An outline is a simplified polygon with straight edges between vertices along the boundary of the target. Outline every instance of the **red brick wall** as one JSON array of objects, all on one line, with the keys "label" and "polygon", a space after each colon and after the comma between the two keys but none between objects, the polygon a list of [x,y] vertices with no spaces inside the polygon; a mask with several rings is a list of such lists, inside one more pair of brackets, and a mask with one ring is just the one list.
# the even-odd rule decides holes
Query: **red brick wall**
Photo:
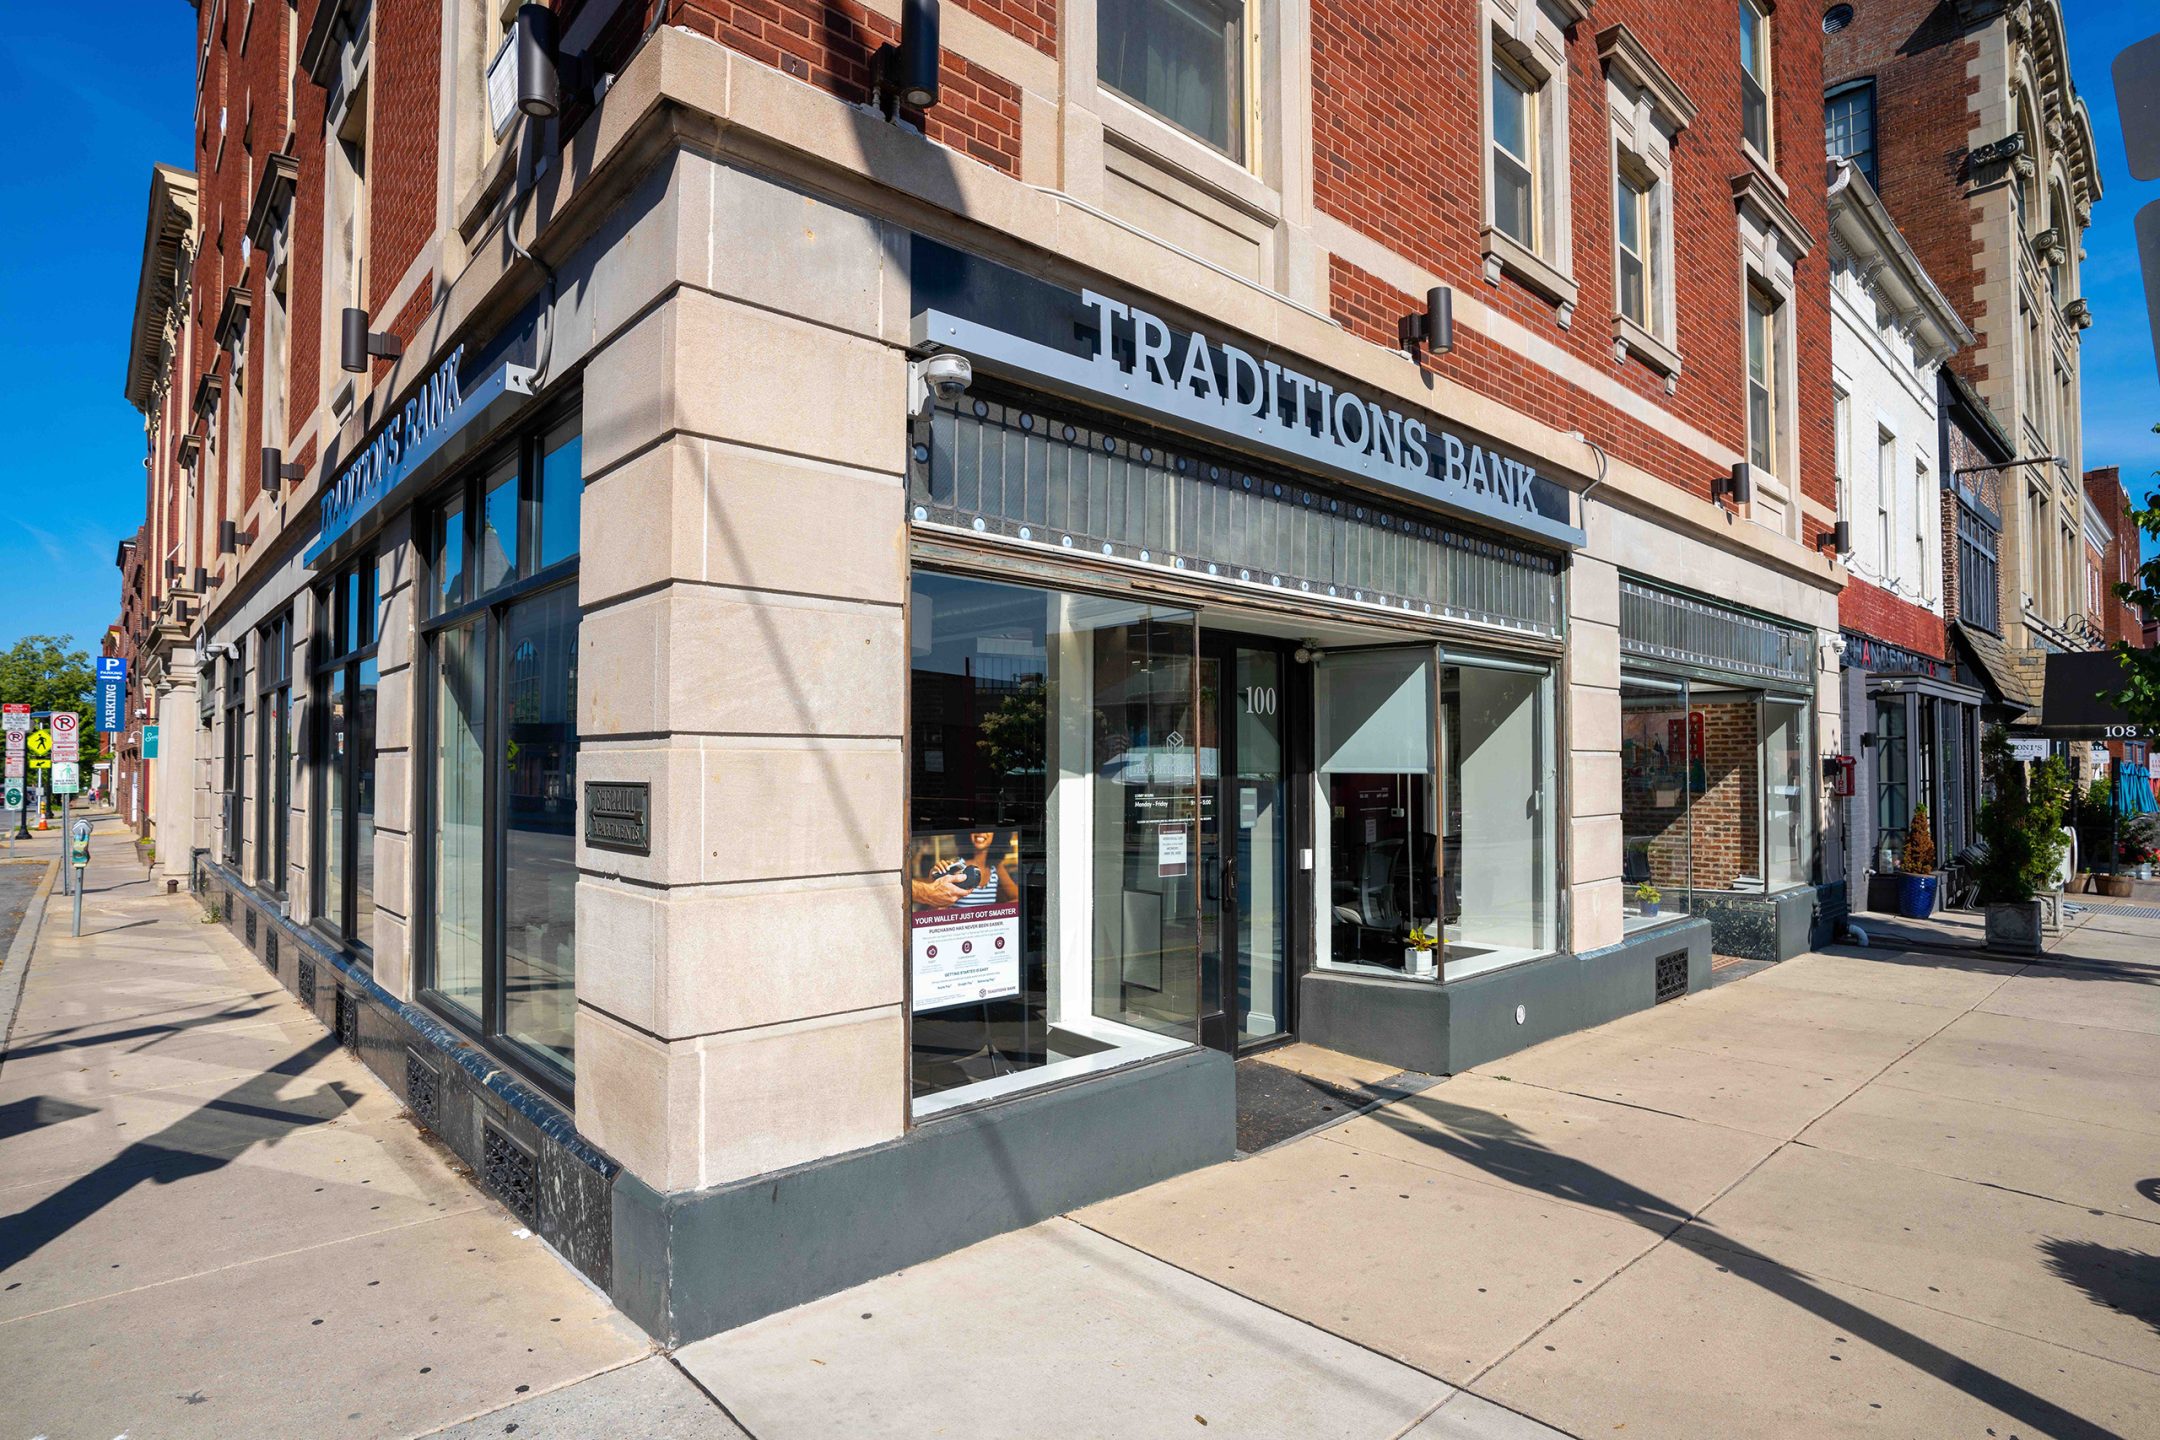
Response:
[{"label": "red brick wall", "polygon": [[[1824,88],[1871,77],[1875,82],[1877,164],[1880,196],[1931,278],[1963,317],[1973,322],[1979,244],[1974,238],[1964,169],[1970,113],[1980,82],[1966,73],[1980,46],[1957,30],[1952,7],[1937,0],[1864,0],[1845,29],[1821,39]],[[1976,383],[1986,378],[1986,368],[1978,363],[1979,347],[1966,347],[1950,363]]]},{"label": "red brick wall", "polygon": [[[896,24],[848,0],[672,0],[667,20],[698,32],[725,46],[852,103],[866,103],[872,94],[870,58],[879,45],[899,39]],[[1020,115],[1018,86],[947,50],[942,51],[940,104],[926,114],[907,112],[930,139],[1013,176],[1019,169]],[[1038,6],[1023,0],[997,7],[985,0],[976,8],[1033,12]]]},{"label": "red brick wall", "polygon": [[369,310],[379,327],[386,318],[381,311],[435,229],[437,198],[438,103],[441,62],[440,6],[379,4],[374,9],[370,88],[369,177]]},{"label": "red brick wall", "polygon": [[2141,533],[2132,517],[2132,500],[2120,480],[2120,467],[2110,466],[2086,471],[2083,485],[2112,531],[2112,541],[2102,563],[2102,579],[2100,627],[2109,640],[2143,645],[2143,616],[2134,605],[2116,598],[2113,587],[2120,579],[2136,586],[2141,562]]},{"label": "red brick wall", "polygon": [[1029,43],[1046,55],[1056,57],[1058,13],[1056,0],[956,0],[956,7],[976,15],[1012,35]]},{"label": "red brick wall", "polygon": [[[1480,239],[1482,196],[1480,9],[1470,0],[1347,0],[1314,9],[1314,187],[1317,206],[1615,377],[1641,399],[1740,451],[1745,443],[1742,275],[1731,180],[1749,165],[1740,148],[1736,15],[1621,0],[1599,6],[1594,24],[1575,26],[1567,43],[1573,270],[1581,291],[1572,326],[1561,330],[1551,305],[1506,275],[1496,289],[1484,281]],[[1594,30],[1625,21],[1700,108],[1673,150],[1677,343],[1685,367],[1674,396],[1640,360],[1612,363],[1611,160]],[[1458,329],[1457,354],[1435,361],[1435,369],[1563,428],[1577,424],[1607,448],[1704,497],[1716,468],[1640,423],[1550,377],[1527,374],[1518,355],[1480,354]],[[1777,106],[1777,145],[1794,215],[1818,242],[1799,268],[1793,307],[1798,354],[1827,354],[1829,331],[1820,106],[1810,101]],[[1828,369],[1802,363],[1797,376],[1801,491],[1827,506],[1834,503],[1833,440]],[[1339,259],[1333,265],[1335,317],[1375,343],[1391,346],[1407,298]],[[1773,53],[1780,96],[1819,93],[1819,28],[1795,11],[1778,19]]]},{"label": "red brick wall", "polygon": [[1944,621],[1927,609],[1903,600],[1887,590],[1852,576],[1838,598],[1840,627],[1936,659],[1947,658]]},{"label": "red brick wall", "polygon": [[1728,890],[1737,876],[1761,877],[1759,747],[1757,708],[1753,703],[1696,705],[1695,711],[1704,717],[1704,791],[1695,797],[1690,813],[1694,884],[1697,889]]}]

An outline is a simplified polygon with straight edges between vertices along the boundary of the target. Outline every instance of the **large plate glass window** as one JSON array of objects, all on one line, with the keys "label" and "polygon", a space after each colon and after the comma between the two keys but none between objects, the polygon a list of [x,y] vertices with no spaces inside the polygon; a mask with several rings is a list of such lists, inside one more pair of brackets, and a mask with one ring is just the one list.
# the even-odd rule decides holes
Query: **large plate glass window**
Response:
[{"label": "large plate glass window", "polygon": [[1318,964],[1429,979],[1456,979],[1545,953],[1556,943],[1556,857],[1552,819],[1554,764],[1551,673],[1547,666],[1414,645],[1333,651],[1315,664],[1315,868],[1328,889],[1316,911],[1315,956]]},{"label": "large plate glass window", "polygon": [[256,882],[278,897],[286,895],[292,750],[291,707],[292,611],[283,612],[259,630],[257,646],[257,845],[255,867]]},{"label": "large plate glass window", "polygon": [[1692,717],[1686,680],[1623,671],[1621,693],[1622,837],[1623,925],[1630,932],[1690,913],[1693,881],[1692,803],[1708,789],[1705,720]]},{"label": "large plate glass window", "polygon": [[1246,0],[1101,0],[1097,7],[1098,75],[1102,85],[1242,162],[1245,148],[1246,70]]},{"label": "large plate glass window", "polygon": [[223,838],[222,853],[225,863],[236,867],[241,863],[243,851],[243,821],[245,813],[246,696],[244,643],[235,643],[225,661],[225,688],[223,776],[224,792],[222,822]]},{"label": "large plate glass window", "polygon": [[317,596],[315,693],[316,733],[315,847],[320,866],[315,909],[317,923],[360,952],[372,951],[375,913],[374,857],[377,661],[381,606],[375,557],[370,553],[347,564]]},{"label": "large plate glass window", "polygon": [[419,939],[425,1000],[452,1020],[497,1045],[543,1084],[567,1094],[574,1078],[578,631],[577,579],[583,482],[579,425],[570,417],[524,434],[501,447],[439,501],[427,519],[427,617],[423,625],[428,674],[423,786],[429,903]]},{"label": "large plate glass window", "polygon": [[1199,771],[1195,624],[1188,610],[918,571],[911,586],[911,801],[907,861],[913,1105],[919,1117],[1184,1048],[1197,1042],[1201,867],[1195,836]]}]

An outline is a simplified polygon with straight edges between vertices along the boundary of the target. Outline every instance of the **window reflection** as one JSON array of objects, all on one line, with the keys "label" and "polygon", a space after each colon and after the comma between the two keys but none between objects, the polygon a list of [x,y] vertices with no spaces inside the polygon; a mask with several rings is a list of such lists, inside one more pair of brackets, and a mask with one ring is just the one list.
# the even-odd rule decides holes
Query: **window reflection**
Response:
[{"label": "window reflection", "polygon": [[503,1032],[569,1070],[573,1067],[573,1025],[575,1008],[576,766],[577,604],[573,588],[558,588],[507,611],[503,629],[509,656],[506,764],[507,821],[504,902]]},{"label": "window reflection", "polygon": [[918,572],[912,592],[911,835],[907,858],[914,1087],[919,1114],[1184,1046],[1196,1038],[1197,868],[1194,855],[1193,628],[1186,614],[1129,603]]},{"label": "window reflection", "polygon": [[482,1004],[482,873],[485,833],[483,756],[485,719],[484,638],[479,621],[442,632],[436,641],[439,673],[436,708],[435,787],[433,812],[434,910],[433,990],[477,1024]]}]

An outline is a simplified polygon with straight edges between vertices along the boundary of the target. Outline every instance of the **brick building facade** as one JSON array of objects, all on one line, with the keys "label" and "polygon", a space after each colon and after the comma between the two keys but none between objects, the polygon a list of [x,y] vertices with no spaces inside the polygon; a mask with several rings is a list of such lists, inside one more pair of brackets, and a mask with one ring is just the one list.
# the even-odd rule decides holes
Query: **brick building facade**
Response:
[{"label": "brick building facade", "polygon": [[[1822,860],[1822,756],[1842,747],[1833,401],[1826,210],[1816,25],[1747,2],[1713,20],[1643,3],[1221,4],[1220,64],[1175,56],[1156,0],[949,0],[930,105],[879,104],[902,4],[614,0],[560,4],[559,112],[525,115],[503,6],[202,4],[197,177],[155,187],[130,390],[149,422],[150,678],[166,731],[152,787],[159,854],[548,1240],[652,1332],[674,1342],[1230,1152],[1236,1056],[1293,1038],[1442,1072],[1703,984],[1712,952],[1787,955],[1837,921],[1844,877]],[[1704,732],[1700,787],[1648,744],[1651,705]],[[1414,333],[1439,288],[1452,333]],[[1664,906],[1637,899],[1654,851]],[[1465,124],[1414,122],[1400,95]]]}]

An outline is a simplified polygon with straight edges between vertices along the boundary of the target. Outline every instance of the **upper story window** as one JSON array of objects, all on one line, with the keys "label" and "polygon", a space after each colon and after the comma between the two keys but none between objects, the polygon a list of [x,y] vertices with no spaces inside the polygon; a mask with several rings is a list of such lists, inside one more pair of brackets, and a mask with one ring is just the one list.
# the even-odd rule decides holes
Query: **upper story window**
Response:
[{"label": "upper story window", "polygon": [[1614,208],[1613,235],[1615,360],[1622,363],[1632,354],[1666,377],[1668,391],[1674,390],[1681,360],[1677,350],[1677,314],[1673,299],[1672,156],[1680,135],[1693,121],[1696,111],[1692,101],[1625,24],[1615,24],[1598,33],[1597,44],[1606,69],[1605,98],[1611,133]]},{"label": "upper story window", "polygon": [[1774,474],[1778,468],[1781,377],[1779,361],[1783,308],[1778,298],[1751,284],[1748,292],[1746,334],[1748,402],[1748,454],[1751,465]]},{"label": "upper story window", "polygon": [[1615,240],[1617,252],[1617,309],[1622,316],[1647,329],[1656,299],[1656,276],[1650,262],[1652,226],[1651,201],[1654,184],[1623,165],[1615,178]]},{"label": "upper story window", "polygon": [[1825,137],[1827,154],[1851,161],[1866,178],[1871,188],[1880,191],[1875,144],[1875,87],[1873,81],[1862,81],[1834,90],[1825,102]]},{"label": "upper story window", "polygon": [[1886,585],[1892,583],[1895,563],[1893,511],[1893,497],[1897,479],[1895,436],[1888,430],[1878,428],[1878,435],[1876,563],[1878,567],[1878,579]]},{"label": "upper story window", "polygon": [[1098,78],[1102,85],[1237,160],[1244,161],[1246,144],[1248,0],[1101,0],[1097,8]]},{"label": "upper story window", "polygon": [[1770,26],[1767,10],[1756,0],[1738,0],[1740,47],[1743,138],[1764,161],[1773,161],[1771,110],[1772,75],[1770,53]]},{"label": "upper story window", "polygon": [[1486,25],[1484,118],[1483,245],[1487,281],[1497,285],[1507,272],[1558,306],[1562,325],[1570,322],[1579,289],[1571,274],[1570,197],[1565,160],[1567,153],[1566,27],[1582,17],[1578,0],[1485,0]]}]

